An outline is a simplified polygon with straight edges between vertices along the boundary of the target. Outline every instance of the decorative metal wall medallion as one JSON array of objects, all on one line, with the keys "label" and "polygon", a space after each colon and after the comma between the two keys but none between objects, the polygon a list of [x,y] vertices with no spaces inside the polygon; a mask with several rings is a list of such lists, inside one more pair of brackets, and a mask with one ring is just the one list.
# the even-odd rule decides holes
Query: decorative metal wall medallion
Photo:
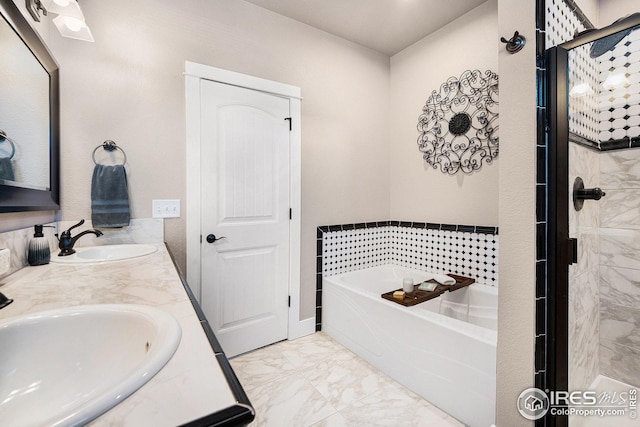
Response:
[{"label": "decorative metal wall medallion", "polygon": [[435,169],[440,165],[441,172],[453,175],[459,171],[470,173],[481,168],[483,160],[489,164],[498,156],[499,133],[498,128],[498,75],[492,71],[466,70],[459,78],[451,77],[441,85],[439,91],[434,90],[423,108],[419,117],[418,130],[420,134],[417,143],[425,161]]}]

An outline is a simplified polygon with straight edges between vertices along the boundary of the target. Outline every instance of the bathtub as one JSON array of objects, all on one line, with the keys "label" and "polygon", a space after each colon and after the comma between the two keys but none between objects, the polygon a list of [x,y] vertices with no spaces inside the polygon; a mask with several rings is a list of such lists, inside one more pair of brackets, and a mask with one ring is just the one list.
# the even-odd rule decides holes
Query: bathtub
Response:
[{"label": "bathtub", "polygon": [[382,293],[401,288],[403,277],[412,277],[416,283],[432,278],[429,273],[392,265],[383,265],[366,269],[323,278],[322,299],[322,330],[337,341],[397,381],[467,425],[488,427],[495,423],[497,316],[497,288],[477,284],[452,292],[447,292],[432,300],[408,307],[381,298]]}]

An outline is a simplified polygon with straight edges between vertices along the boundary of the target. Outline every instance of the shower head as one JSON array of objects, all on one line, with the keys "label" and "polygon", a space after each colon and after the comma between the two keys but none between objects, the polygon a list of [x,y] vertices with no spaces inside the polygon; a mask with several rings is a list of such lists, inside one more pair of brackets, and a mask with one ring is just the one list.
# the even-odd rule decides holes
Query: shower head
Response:
[{"label": "shower head", "polygon": [[[608,36],[604,37],[593,42],[590,51],[590,57],[595,58],[599,57],[608,52],[614,49],[616,45],[630,33],[638,27],[633,27]],[[614,24],[622,20],[635,15],[640,15],[637,11],[636,13],[626,16],[615,21]]]}]

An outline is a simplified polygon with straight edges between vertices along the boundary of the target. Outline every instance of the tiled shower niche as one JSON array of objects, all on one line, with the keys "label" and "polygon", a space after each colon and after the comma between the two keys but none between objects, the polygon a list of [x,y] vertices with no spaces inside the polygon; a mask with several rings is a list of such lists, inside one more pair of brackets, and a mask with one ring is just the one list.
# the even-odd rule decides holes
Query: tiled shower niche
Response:
[{"label": "tiled shower niche", "polygon": [[479,285],[498,286],[498,228],[494,227],[392,221],[376,222],[327,226],[318,227],[317,234],[316,319],[316,330],[321,330],[322,277],[335,275],[385,264],[391,264],[431,272],[445,274],[451,273],[474,278]]}]

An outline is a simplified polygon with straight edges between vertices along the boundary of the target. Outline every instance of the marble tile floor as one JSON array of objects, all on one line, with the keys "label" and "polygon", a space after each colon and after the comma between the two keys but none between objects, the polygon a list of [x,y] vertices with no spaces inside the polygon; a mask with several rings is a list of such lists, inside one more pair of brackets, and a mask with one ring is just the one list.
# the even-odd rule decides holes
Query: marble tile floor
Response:
[{"label": "marble tile floor", "polygon": [[[626,412],[622,415],[601,417],[597,416],[579,416],[575,415],[569,417],[569,427],[600,427],[604,426],[619,427],[640,427],[640,413],[633,418],[629,416],[629,405],[622,405]],[[620,402],[620,400],[616,400],[615,397],[621,398],[628,403],[631,390],[636,390],[634,395],[636,400],[640,398],[637,394],[640,390],[634,386],[620,382],[602,375],[598,375],[588,389],[596,391],[599,397],[604,391],[613,398],[612,402]],[[620,405],[617,404],[610,404],[614,408]]]},{"label": "marble tile floor", "polygon": [[366,362],[322,332],[319,332],[296,340],[277,343],[230,359],[231,364],[256,411],[256,418],[249,426],[285,427],[404,426],[462,427],[463,424],[396,382]]}]

